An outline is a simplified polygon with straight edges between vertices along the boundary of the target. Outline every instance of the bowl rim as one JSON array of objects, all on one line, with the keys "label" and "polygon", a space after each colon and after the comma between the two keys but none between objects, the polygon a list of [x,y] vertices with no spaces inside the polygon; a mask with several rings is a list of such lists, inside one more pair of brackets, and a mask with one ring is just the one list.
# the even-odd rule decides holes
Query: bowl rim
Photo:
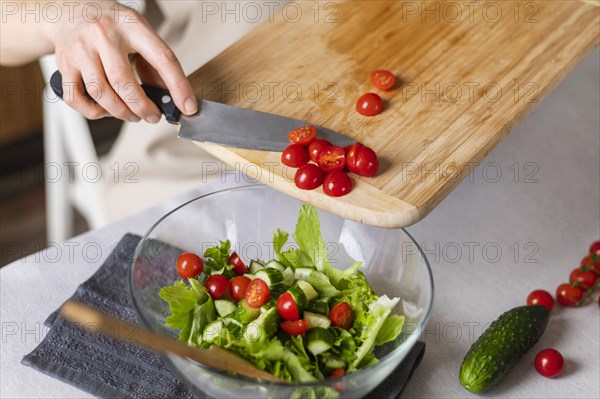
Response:
[{"label": "bowl rim", "polygon": [[[185,206],[208,197],[221,195],[232,192],[254,189],[267,189],[276,190],[262,184],[248,184],[214,191],[191,199],[174,208],[165,214],[149,227],[136,246],[133,257],[129,265],[128,278],[129,295],[137,315],[143,327],[152,330],[151,324],[143,314],[133,292],[133,270],[140,253],[143,244],[158,225],[164,220]],[[366,373],[373,368],[390,363],[394,352],[402,348],[408,351],[413,347],[418,338],[418,333],[422,332],[430,317],[435,297],[433,276],[430,264],[424,252],[410,233],[405,228],[387,229],[388,230],[402,230],[417,248],[425,264],[431,293],[431,299],[428,304],[421,322],[416,330],[400,346],[381,358],[375,363],[346,375],[327,379],[332,382],[343,381],[351,377]],[[311,387],[322,382],[321,380],[310,382],[286,382],[266,381],[240,375],[233,374],[223,371],[186,359],[205,371],[216,374],[221,377],[233,380],[237,382],[258,383],[264,386],[295,387],[293,388]],[[187,375],[182,372],[174,363],[171,356],[180,358],[178,355],[161,355],[185,382],[194,389],[206,394],[201,389],[191,382]],[[376,226],[371,226],[377,228],[386,229]],[[396,364],[397,368],[402,362]],[[326,211],[319,209],[324,212],[331,213]]]}]

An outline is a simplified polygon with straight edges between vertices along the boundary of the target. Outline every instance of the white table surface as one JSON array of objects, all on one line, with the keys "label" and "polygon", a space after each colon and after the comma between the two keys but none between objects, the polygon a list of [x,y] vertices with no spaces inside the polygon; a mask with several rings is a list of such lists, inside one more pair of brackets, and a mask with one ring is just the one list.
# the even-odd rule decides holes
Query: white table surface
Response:
[{"label": "white table surface", "polygon": [[[578,265],[591,242],[600,238],[600,107],[599,52],[595,51],[536,111],[522,122],[455,191],[426,218],[408,230],[425,249],[433,270],[435,281],[435,304],[427,329],[421,333],[427,345],[425,357],[405,391],[405,397],[447,398],[472,396],[458,384],[457,373],[464,354],[485,325],[510,308],[523,304],[530,290],[542,288],[553,292],[557,285],[567,280],[570,270]],[[76,287],[93,274],[118,240],[127,232],[141,234],[159,217],[187,199],[225,187],[225,183],[213,181],[187,194],[105,228],[78,236],[57,247],[26,257],[0,269],[2,339],[1,344],[1,398],[75,398],[90,397],[86,393],[20,364],[20,360],[42,340],[47,330],[43,325],[44,319],[75,291]],[[485,396],[520,398],[600,398],[599,360],[600,312],[595,303],[576,309],[563,309],[558,305],[540,342],[507,376],[501,385]],[[551,381],[538,375],[533,366],[534,354],[546,346],[560,350],[566,359],[566,370],[560,378]],[[515,182],[515,168],[520,172]],[[499,170],[503,175],[495,182]]]}]

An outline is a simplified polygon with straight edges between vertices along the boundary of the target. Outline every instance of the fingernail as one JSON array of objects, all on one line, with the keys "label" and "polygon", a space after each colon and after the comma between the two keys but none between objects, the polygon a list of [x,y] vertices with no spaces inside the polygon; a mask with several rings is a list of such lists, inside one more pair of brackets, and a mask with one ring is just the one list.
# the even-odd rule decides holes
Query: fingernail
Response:
[{"label": "fingernail", "polygon": [[196,99],[192,97],[191,97],[186,100],[184,104],[185,108],[187,114],[193,114],[197,112],[198,110],[198,104]]},{"label": "fingernail", "polygon": [[130,115],[128,119],[128,121],[133,122],[139,122],[141,120],[138,116],[134,115]]},{"label": "fingernail", "polygon": [[153,114],[145,118],[145,121],[149,123],[154,124],[158,123],[160,120],[160,116],[156,115],[157,114]]}]

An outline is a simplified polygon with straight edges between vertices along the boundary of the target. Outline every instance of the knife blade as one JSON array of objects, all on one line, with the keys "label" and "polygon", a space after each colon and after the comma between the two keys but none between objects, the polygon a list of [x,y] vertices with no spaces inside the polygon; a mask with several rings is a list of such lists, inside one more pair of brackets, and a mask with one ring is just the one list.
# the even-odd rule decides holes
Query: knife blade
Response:
[{"label": "knife blade", "polygon": [[[311,125],[316,127],[318,139],[326,140],[337,146],[344,147],[355,143],[355,140],[333,130],[299,120],[273,114],[241,108],[225,104],[204,100],[199,100],[199,110],[196,114],[189,116],[181,114],[167,90],[146,85],[142,85],[144,92],[158,107],[165,116],[168,122],[179,125],[179,137],[184,139],[246,149],[270,151],[283,151],[290,143],[286,135],[292,130],[302,126]],[[50,79],[50,84],[54,92],[62,99],[62,77],[57,70]]]}]

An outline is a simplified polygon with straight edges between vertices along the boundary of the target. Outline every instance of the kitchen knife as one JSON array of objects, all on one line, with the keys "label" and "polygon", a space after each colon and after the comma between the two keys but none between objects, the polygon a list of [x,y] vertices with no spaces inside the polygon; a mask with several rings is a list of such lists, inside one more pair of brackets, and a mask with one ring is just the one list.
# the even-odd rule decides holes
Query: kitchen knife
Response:
[{"label": "kitchen knife", "polygon": [[[143,91],[157,106],[165,116],[168,122],[179,125],[179,137],[195,141],[219,144],[226,146],[269,151],[283,151],[290,143],[286,135],[293,129],[311,124],[303,121],[267,113],[240,108],[220,103],[204,100],[199,100],[199,112],[191,116],[182,115],[175,105],[172,98],[167,90],[142,84]],[[317,138],[326,140],[337,146],[343,147],[356,143],[352,139],[332,130],[314,125],[317,129]],[[50,80],[50,84],[54,92],[61,98],[63,94],[61,72],[55,71]],[[92,100],[91,96],[86,91],[86,96]]]}]

